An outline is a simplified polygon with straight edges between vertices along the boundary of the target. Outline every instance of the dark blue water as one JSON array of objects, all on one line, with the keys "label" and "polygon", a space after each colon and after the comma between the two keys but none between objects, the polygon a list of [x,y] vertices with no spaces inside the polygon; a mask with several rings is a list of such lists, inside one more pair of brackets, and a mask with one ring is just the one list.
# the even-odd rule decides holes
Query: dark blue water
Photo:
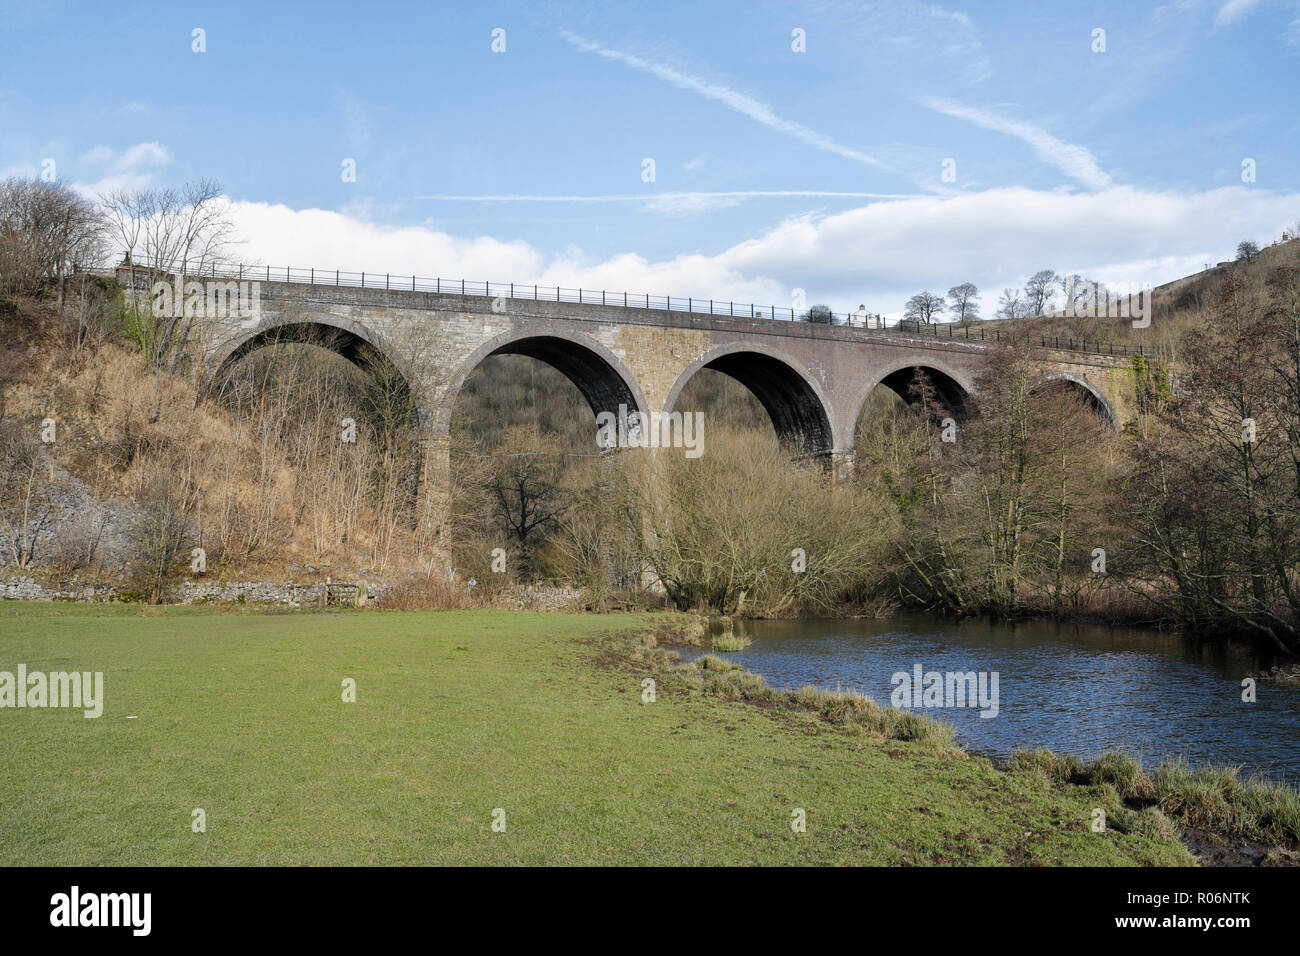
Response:
[{"label": "dark blue water", "polygon": [[1244,771],[1300,783],[1300,688],[1258,683],[1256,703],[1242,703],[1241,679],[1261,663],[1247,647],[1206,645],[1185,637],[1142,630],[1045,623],[944,622],[914,615],[880,621],[818,620],[736,622],[735,629],[754,641],[743,652],[722,655],[763,676],[772,687],[808,685],[861,692],[890,707],[895,672],[911,673],[917,663],[927,672],[998,672],[998,715],[981,719],[979,708],[917,708],[917,712],[953,723],[963,747],[1002,757],[1014,749],[1044,747],[1090,759],[1107,750],[1123,750],[1141,757],[1148,766],[1179,756],[1191,762],[1240,765]]}]

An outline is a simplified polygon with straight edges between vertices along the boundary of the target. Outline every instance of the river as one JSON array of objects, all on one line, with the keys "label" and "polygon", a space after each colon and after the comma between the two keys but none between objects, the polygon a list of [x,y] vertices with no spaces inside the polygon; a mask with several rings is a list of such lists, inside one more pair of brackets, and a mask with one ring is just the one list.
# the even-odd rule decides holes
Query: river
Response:
[{"label": "river", "polygon": [[743,651],[721,655],[764,677],[771,687],[796,687],[806,684],[865,693],[887,707],[901,682],[893,682],[894,674],[930,673],[984,672],[986,696],[992,692],[992,673],[997,673],[997,716],[981,717],[993,707],[916,707],[917,712],[953,723],[962,746],[979,753],[1003,757],[1015,749],[1044,747],[1090,759],[1107,750],[1123,750],[1141,757],[1149,770],[1164,760],[1181,756],[1190,762],[1239,765],[1244,770],[1300,784],[1300,687],[1258,683],[1255,703],[1242,702],[1242,678],[1261,663],[1248,647],[1205,643],[1183,636],[1146,630],[1036,621],[1025,623],[956,622],[906,614],[885,620],[736,621],[735,631],[753,640]]}]

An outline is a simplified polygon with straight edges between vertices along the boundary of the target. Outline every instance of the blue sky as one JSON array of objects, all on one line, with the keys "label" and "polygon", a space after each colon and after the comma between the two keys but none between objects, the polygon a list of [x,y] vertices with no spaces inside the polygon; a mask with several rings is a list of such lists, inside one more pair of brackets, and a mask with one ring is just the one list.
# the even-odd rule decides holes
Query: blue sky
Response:
[{"label": "blue sky", "polygon": [[[1238,240],[1272,241],[1300,217],[1300,0],[1178,0],[1168,3],[827,3],[173,4],[4,3],[0,27],[0,175],[33,175],[52,157],[59,178],[91,192],[208,177],[223,183],[244,240],[244,261],[618,289],[789,304],[799,288],[809,301],[897,314],[908,294],[974,280],[990,314],[1000,290],[1042,267],[1081,272],[1116,286],[1166,280],[1230,256]],[[192,52],[194,29],[203,29],[207,52]],[[355,159],[356,182],[343,182],[341,166]],[[1241,181],[1245,159],[1255,160],[1255,182]],[[505,30],[505,52],[491,50],[497,28]],[[654,182],[642,179],[645,159],[654,160]],[[803,31],[806,52],[793,51],[795,30]]]}]

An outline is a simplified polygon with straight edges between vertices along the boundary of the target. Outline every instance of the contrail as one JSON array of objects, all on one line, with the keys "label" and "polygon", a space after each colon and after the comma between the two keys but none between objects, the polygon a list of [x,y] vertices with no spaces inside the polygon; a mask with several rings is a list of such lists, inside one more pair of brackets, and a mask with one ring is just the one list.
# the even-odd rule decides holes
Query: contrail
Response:
[{"label": "contrail", "polygon": [[506,194],[435,194],[414,197],[419,200],[467,202],[547,202],[602,203],[642,202],[661,200],[689,200],[797,197],[812,198],[850,198],[888,200],[926,198],[915,194],[897,194],[851,191],[807,190],[747,190],[733,191],[656,192],[588,195]]},{"label": "contrail", "polygon": [[710,99],[720,102],[732,109],[768,127],[793,137],[819,149],[883,170],[890,169],[887,165],[866,153],[844,146],[801,124],[781,118],[767,105],[733,89],[686,74],[667,66],[645,60],[637,56],[610,49],[566,31],[561,31],[561,37],[584,52],[590,52],[655,76],[680,88],[690,90]]},{"label": "contrail", "polygon": [[1100,166],[1093,154],[1085,147],[1065,142],[1033,124],[1008,119],[950,100],[935,98],[919,98],[917,101],[928,108],[952,117],[965,120],[983,128],[1013,136],[1027,143],[1038,157],[1072,178],[1093,189],[1105,189],[1111,185],[1111,178]]}]

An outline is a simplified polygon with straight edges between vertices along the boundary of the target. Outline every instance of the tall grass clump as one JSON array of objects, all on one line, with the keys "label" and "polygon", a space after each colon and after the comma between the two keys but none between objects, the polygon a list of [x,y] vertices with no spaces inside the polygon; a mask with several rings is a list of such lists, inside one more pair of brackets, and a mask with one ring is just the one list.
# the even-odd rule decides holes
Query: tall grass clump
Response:
[{"label": "tall grass clump", "polygon": [[1148,799],[1155,796],[1155,787],[1152,781],[1144,772],[1138,759],[1127,754],[1116,752],[1109,752],[1088,764],[1084,772],[1089,782],[1095,784],[1107,783],[1113,786],[1121,797],[1128,798]]},{"label": "tall grass clump", "polygon": [[1085,783],[1086,775],[1084,765],[1074,755],[1058,754],[1046,748],[1027,751],[1018,749],[1012,753],[1009,763],[1009,769],[1014,772],[1038,773],[1049,781],[1059,786],[1071,783]]},{"label": "tall grass clump", "polygon": [[1261,778],[1253,778],[1243,781],[1237,767],[1211,767],[1193,768],[1181,761],[1173,761],[1162,766],[1155,775],[1156,798],[1161,809],[1192,826],[1300,847],[1300,794],[1291,786]]},{"label": "tall grass clump", "polygon": [[747,637],[733,632],[714,635],[711,642],[713,649],[725,653],[732,653],[741,651],[753,642]]}]

